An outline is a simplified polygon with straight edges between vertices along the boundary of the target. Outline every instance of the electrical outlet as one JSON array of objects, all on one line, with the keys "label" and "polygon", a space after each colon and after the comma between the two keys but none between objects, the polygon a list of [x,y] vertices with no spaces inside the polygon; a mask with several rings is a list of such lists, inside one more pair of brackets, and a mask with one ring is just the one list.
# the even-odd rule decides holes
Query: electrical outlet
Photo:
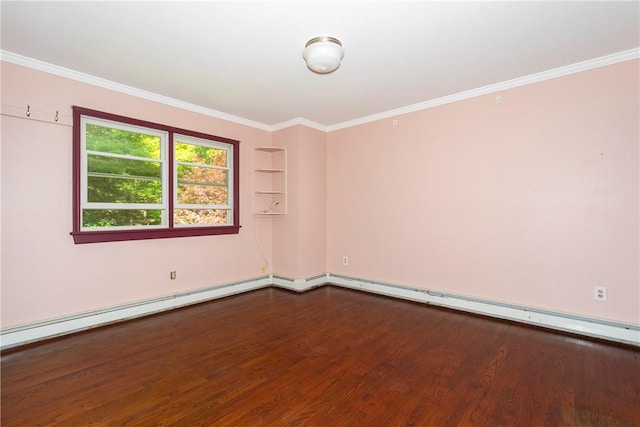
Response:
[{"label": "electrical outlet", "polygon": [[265,273],[266,269],[266,267],[263,263],[263,265],[260,265],[260,273]]},{"label": "electrical outlet", "polygon": [[176,271],[171,271],[170,274],[170,279],[172,280],[176,279]]},{"label": "electrical outlet", "polygon": [[349,264],[349,260],[347,256],[343,256],[342,263],[343,261],[343,265],[347,265]]},{"label": "electrical outlet", "polygon": [[607,301],[607,288],[602,286],[598,286],[594,287],[594,298],[595,300],[604,302]]}]

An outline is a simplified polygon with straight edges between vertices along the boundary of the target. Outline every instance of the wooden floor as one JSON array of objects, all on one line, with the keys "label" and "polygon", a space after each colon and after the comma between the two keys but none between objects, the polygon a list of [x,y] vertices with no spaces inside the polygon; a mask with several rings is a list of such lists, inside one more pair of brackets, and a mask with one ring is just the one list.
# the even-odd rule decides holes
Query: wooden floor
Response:
[{"label": "wooden floor", "polygon": [[171,312],[101,328],[2,354],[1,426],[173,425],[184,426],[476,426],[640,426],[640,352],[637,348],[619,346],[409,302],[328,286],[299,294],[277,289],[264,289]]}]

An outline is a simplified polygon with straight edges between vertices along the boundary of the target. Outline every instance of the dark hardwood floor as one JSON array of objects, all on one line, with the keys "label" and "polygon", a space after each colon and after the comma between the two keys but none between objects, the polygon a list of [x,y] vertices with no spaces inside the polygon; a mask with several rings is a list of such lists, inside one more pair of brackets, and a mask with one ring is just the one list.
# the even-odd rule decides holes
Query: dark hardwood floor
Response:
[{"label": "dark hardwood floor", "polygon": [[174,425],[185,426],[485,426],[640,426],[640,350],[491,319],[329,286],[299,294],[277,289],[265,289],[157,315],[118,324],[5,352],[2,356],[1,426],[66,426]]}]

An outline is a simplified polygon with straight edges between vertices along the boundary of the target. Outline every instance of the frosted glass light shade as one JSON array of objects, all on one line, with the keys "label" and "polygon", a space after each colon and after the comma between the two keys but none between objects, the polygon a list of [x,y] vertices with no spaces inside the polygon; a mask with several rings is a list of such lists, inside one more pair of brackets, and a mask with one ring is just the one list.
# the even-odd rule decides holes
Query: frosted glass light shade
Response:
[{"label": "frosted glass light shade", "polygon": [[340,65],[341,61],[344,56],[344,50],[340,41],[332,37],[315,37],[307,42],[303,53],[303,57],[307,64],[308,68],[317,73],[324,74],[330,73],[336,70]]}]

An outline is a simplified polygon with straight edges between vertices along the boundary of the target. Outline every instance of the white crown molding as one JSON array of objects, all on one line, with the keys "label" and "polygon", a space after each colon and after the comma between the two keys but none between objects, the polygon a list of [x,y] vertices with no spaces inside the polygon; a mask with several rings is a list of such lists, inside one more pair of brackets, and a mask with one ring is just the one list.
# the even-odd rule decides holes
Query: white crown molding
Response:
[{"label": "white crown molding", "polygon": [[490,85],[419,103],[336,124],[325,127],[330,132],[397,116],[431,108],[467,99],[510,89],[559,77],[631,60],[638,59],[640,55],[640,47],[629,50],[557,68],[495,84]]},{"label": "white crown molding", "polygon": [[201,114],[223,120],[267,131],[271,131],[271,126],[265,124],[204,107],[129,86],[77,71],[55,65],[0,49],[0,58],[4,61],[74,80],[133,96]]},{"label": "white crown molding", "polygon": [[322,125],[318,123],[302,118],[297,118],[284,122],[282,122],[271,126],[271,131],[273,132],[295,126],[300,125],[315,129],[323,132],[327,132],[327,126]]},{"label": "white crown molding", "polygon": [[272,132],[294,126],[301,125],[316,129],[327,133],[380,120],[435,107],[471,98],[501,91],[593,69],[640,58],[640,47],[581,62],[502,82],[399,108],[327,126],[302,118],[298,118],[272,125],[261,123],[157,94],[121,84],[97,77],[6,51],[0,49],[0,58],[4,61],[46,72],[130,95],[172,106],[216,118]]}]

